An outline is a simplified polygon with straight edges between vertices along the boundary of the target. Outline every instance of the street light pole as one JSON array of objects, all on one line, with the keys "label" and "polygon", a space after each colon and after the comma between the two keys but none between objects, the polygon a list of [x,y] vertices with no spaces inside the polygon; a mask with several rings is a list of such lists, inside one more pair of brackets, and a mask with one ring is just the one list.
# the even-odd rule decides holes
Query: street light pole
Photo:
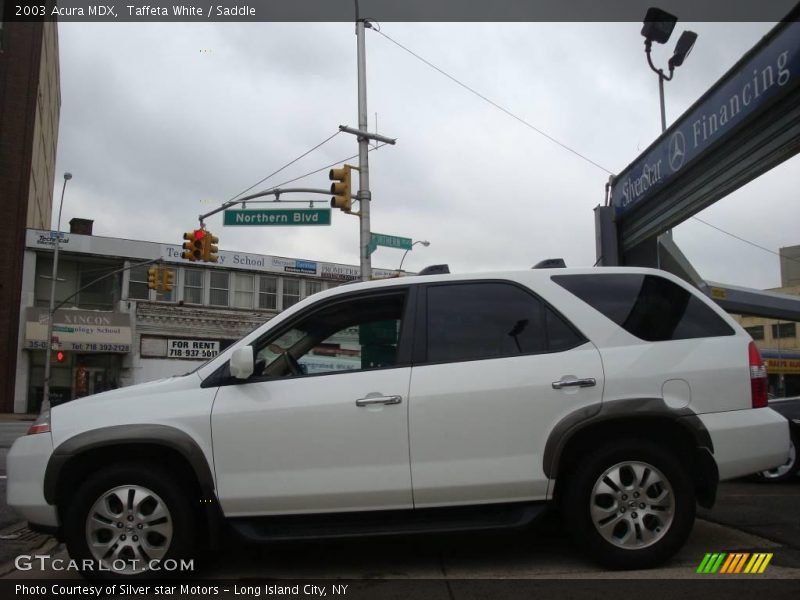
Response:
[{"label": "street light pole", "polygon": [[419,240],[413,242],[410,248],[405,251],[401,259],[400,264],[398,268],[398,272],[402,271],[402,266],[408,252],[411,251],[416,244],[421,244],[426,247],[430,245],[430,242],[426,240]]},{"label": "street light pole", "polygon": [[60,244],[60,236],[61,218],[66,184],[72,177],[71,173],[65,172],[63,177],[64,179],[59,207],[56,233],[54,247],[54,252],[52,270],[50,295],[47,326],[45,364],[44,380],[43,387],[43,398],[41,408],[42,412],[50,407],[49,399],[51,368],[51,360],[53,329],[56,284],[58,273],[58,263]]}]

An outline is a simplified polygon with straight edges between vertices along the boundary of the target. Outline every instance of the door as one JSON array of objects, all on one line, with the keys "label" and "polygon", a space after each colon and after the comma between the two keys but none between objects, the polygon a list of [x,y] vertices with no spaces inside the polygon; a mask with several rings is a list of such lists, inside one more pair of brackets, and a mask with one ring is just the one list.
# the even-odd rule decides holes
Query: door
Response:
[{"label": "door", "polygon": [[374,294],[345,296],[335,301],[325,301],[254,343],[255,372],[249,380],[232,380],[219,388],[212,412],[213,450],[220,502],[226,516],[233,516],[412,508],[408,439],[408,392],[410,377],[406,329],[407,289]]},{"label": "door", "polygon": [[543,454],[548,434],[561,418],[581,407],[601,403],[603,375],[599,352],[566,320],[527,289],[510,282],[490,281],[431,285],[420,291],[418,338],[411,384],[409,416],[412,475],[415,508],[545,499],[548,481],[543,471]]}]

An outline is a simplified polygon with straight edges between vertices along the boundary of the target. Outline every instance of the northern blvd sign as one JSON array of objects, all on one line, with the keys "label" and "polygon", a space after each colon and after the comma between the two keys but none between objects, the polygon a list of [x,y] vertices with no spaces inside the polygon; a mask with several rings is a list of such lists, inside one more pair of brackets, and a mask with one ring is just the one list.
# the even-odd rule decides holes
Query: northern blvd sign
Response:
[{"label": "northern blvd sign", "polygon": [[289,226],[312,225],[331,225],[331,208],[324,209],[256,209],[228,210],[224,211],[223,225],[228,226]]},{"label": "northern blvd sign", "polygon": [[371,255],[377,248],[377,246],[381,246],[400,249],[409,250],[412,248],[412,239],[403,237],[393,236],[377,233],[371,233],[368,249]]}]

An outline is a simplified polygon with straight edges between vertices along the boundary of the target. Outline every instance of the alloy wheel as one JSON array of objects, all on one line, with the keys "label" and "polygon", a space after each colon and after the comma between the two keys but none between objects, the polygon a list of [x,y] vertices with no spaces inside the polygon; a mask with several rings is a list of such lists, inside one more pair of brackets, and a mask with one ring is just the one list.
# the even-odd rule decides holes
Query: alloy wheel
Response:
[{"label": "alloy wheel", "polygon": [[661,471],[647,463],[639,461],[625,461],[610,467],[598,477],[593,487],[590,499],[590,515],[597,532],[608,542],[619,548],[631,550],[644,548],[655,544],[665,536],[673,521],[675,512],[675,495],[670,483]]},{"label": "alloy wheel", "polygon": [[147,570],[151,561],[163,559],[169,549],[173,534],[173,520],[166,504],[154,491],[139,485],[126,485],[113,488],[100,495],[88,512],[85,529],[87,545],[99,568],[108,569],[121,574],[134,574]]}]

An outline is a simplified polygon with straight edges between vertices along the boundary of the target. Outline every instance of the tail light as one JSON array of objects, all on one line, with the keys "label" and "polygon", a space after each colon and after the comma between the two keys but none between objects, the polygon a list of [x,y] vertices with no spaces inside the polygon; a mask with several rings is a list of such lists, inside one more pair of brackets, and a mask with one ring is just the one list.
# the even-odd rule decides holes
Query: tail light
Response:
[{"label": "tail light", "polygon": [[751,385],[752,408],[766,407],[768,404],[768,384],[766,368],[762,360],[759,352],[754,342],[751,341],[749,345],[749,365]]},{"label": "tail light", "polygon": [[51,431],[50,426],[50,411],[45,409],[34,422],[28,430],[27,435],[30,435],[42,433],[47,433]]}]

